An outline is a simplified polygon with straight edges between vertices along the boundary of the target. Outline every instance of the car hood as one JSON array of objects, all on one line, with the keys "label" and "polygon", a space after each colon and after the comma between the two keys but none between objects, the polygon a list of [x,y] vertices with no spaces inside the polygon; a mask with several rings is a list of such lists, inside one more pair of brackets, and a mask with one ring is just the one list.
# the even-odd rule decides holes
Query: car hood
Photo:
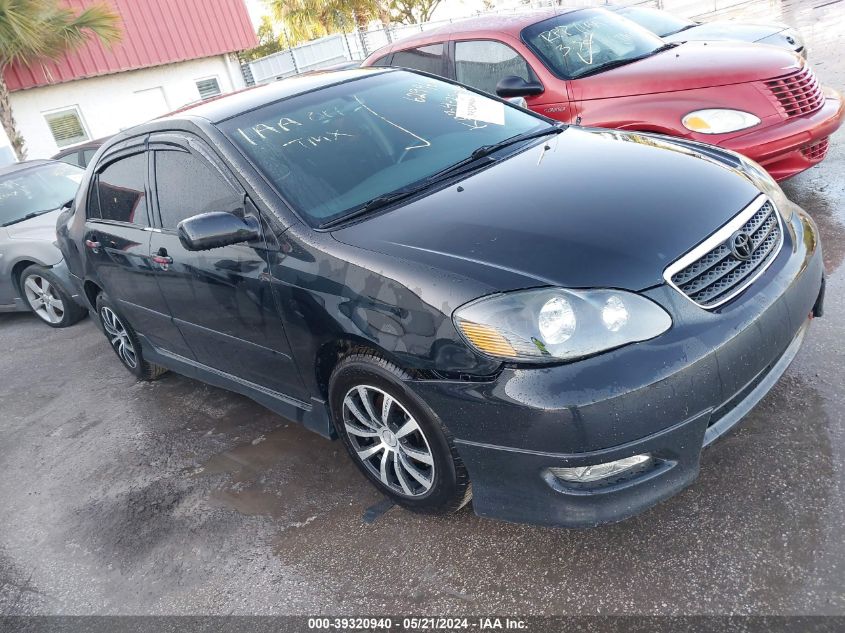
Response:
[{"label": "car hood", "polygon": [[687,42],[676,47],[636,62],[592,76],[571,81],[580,99],[593,99],[669,92],[744,83],[780,76],[800,67],[801,59],[797,54],[785,49],[742,42]]},{"label": "car hood", "polygon": [[39,215],[30,219],[10,225],[5,228],[10,239],[42,241],[47,241],[52,242],[56,241],[56,223],[60,213],[59,209]]},{"label": "car hood", "polygon": [[501,291],[543,285],[555,285],[572,288],[607,287],[640,290],[663,283],[663,270],[748,205],[760,193],[751,182],[725,163],[660,137],[618,131],[570,127],[555,137],[435,193],[333,232],[335,239],[352,246],[384,253],[478,281]]},{"label": "car hood", "polygon": [[662,38],[670,42],[701,41],[736,40],[746,42],[755,42],[785,30],[787,26],[775,24],[758,24],[740,23],[728,21],[716,21],[702,24]]}]

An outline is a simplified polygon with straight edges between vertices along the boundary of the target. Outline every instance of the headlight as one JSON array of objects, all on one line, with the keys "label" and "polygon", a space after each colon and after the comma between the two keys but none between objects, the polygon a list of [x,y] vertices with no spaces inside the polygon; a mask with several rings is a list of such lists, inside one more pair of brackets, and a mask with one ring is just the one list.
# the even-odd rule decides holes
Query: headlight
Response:
[{"label": "headlight", "polygon": [[725,109],[705,109],[691,112],[682,118],[682,124],[688,129],[695,132],[706,134],[722,134],[742,130],[759,124],[761,120],[753,114],[739,110]]},{"label": "headlight", "polygon": [[472,347],[483,354],[503,360],[523,362],[545,362],[581,358],[628,344],[653,338],[669,329],[672,323],[668,313],[649,299],[630,292],[615,290],[571,290],[556,288],[545,288],[494,295],[474,301],[456,310],[454,314],[455,325]]},{"label": "headlight", "polygon": [[792,204],[779,185],[763,167],[753,160],[741,155],[737,154],[740,160],[740,171],[763,193],[773,202],[785,221],[789,222],[792,217]]}]

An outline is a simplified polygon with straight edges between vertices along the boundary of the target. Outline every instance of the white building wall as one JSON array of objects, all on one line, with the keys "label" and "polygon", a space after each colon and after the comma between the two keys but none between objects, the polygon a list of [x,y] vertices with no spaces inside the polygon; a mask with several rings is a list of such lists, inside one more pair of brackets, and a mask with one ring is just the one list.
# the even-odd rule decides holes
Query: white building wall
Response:
[{"label": "white building wall", "polygon": [[75,106],[79,109],[83,123],[90,139],[108,136],[199,100],[200,96],[195,81],[216,77],[222,93],[244,88],[244,81],[235,55],[223,55],[207,58],[130,71],[18,91],[11,94],[11,103],[18,126],[24,138],[29,159],[50,157],[59,150],[44,117],[45,113]]}]

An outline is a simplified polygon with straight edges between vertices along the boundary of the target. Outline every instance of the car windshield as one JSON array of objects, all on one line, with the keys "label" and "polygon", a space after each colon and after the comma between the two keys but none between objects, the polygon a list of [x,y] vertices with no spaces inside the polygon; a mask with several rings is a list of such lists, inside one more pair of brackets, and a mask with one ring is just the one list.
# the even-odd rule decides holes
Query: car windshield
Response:
[{"label": "car windshield", "polygon": [[79,168],[63,163],[49,163],[34,166],[0,176],[0,225],[9,225],[41,213],[57,209],[74,197],[84,172]]},{"label": "car windshield", "polygon": [[223,122],[220,127],[297,211],[315,227],[335,221],[377,198],[422,181],[467,158],[478,148],[495,144],[515,136],[547,128],[554,129],[548,122],[527,112],[456,85],[406,71],[389,71],[331,86],[266,105]]},{"label": "car windshield", "polygon": [[577,78],[649,56],[665,48],[665,42],[649,31],[629,20],[616,14],[600,9],[573,11],[529,26],[522,31],[523,39],[549,69],[560,78]]},{"label": "car windshield", "polygon": [[695,22],[675,16],[668,12],[648,7],[626,7],[618,10],[618,13],[642,26],[652,32],[662,37],[674,34],[696,25]]}]

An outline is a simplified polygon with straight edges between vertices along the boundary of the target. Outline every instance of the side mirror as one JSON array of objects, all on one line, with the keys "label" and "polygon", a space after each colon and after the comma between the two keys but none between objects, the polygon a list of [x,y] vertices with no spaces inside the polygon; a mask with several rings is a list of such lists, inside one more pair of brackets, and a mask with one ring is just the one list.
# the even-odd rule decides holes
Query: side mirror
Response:
[{"label": "side mirror", "polygon": [[254,217],[241,218],[231,213],[223,212],[209,212],[190,217],[180,222],[177,226],[177,230],[180,241],[184,248],[190,251],[196,251],[207,250],[253,240],[259,238],[259,223]]},{"label": "side mirror", "polygon": [[500,97],[506,99],[516,97],[522,97],[538,95],[544,92],[544,88],[542,84],[536,81],[527,81],[520,77],[516,76],[506,76],[499,81],[496,87],[496,94]]}]

